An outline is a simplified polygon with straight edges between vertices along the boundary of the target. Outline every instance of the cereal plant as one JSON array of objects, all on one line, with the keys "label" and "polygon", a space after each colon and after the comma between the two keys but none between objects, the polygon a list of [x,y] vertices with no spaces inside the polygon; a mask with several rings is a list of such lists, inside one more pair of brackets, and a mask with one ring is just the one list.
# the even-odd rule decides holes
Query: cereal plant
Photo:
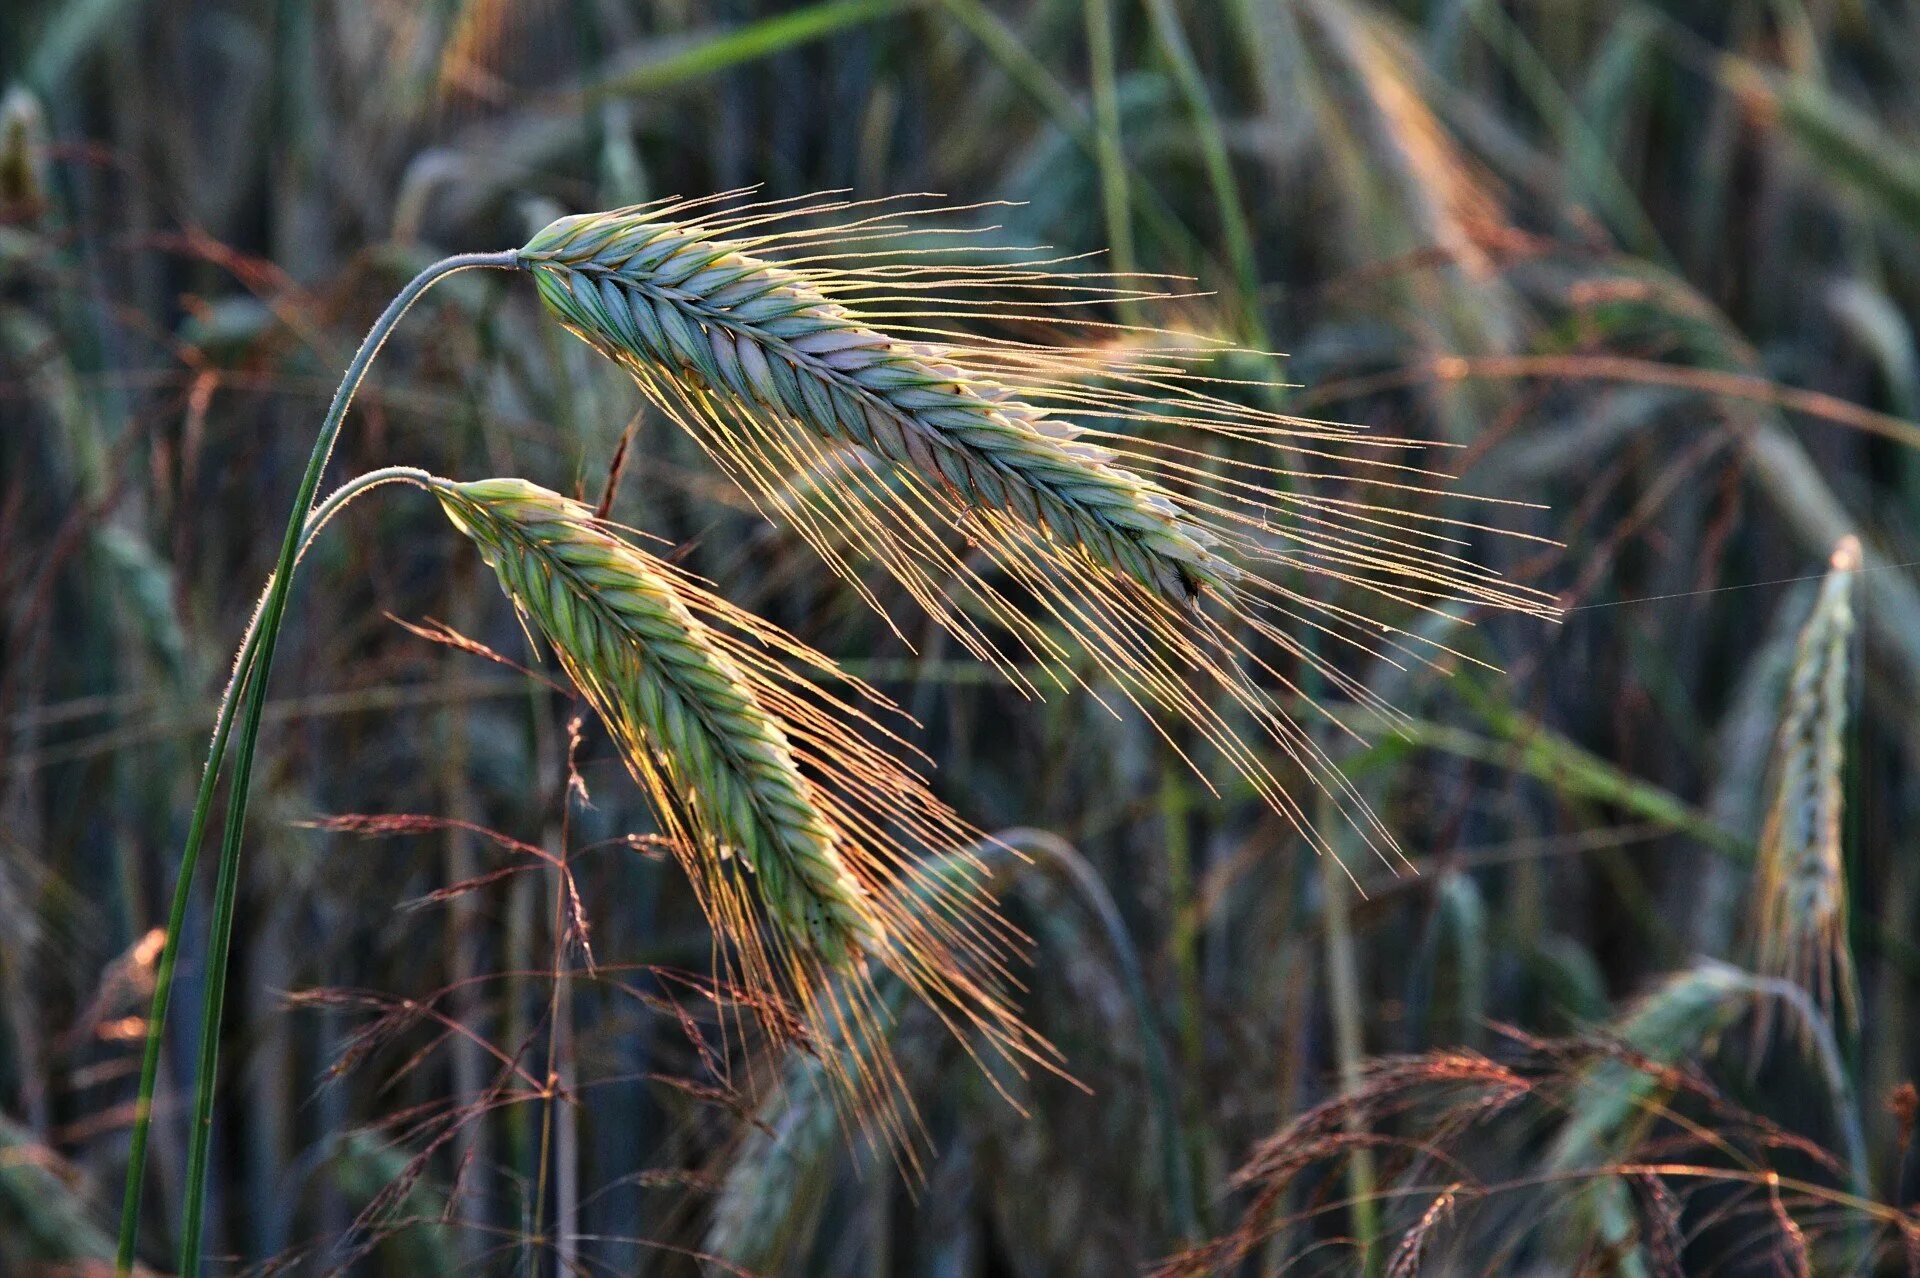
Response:
[{"label": "cereal plant", "polygon": [[[349,366],[323,422],[279,554],[222,699],[156,973],[120,1236],[118,1270],[130,1273],[137,1246],[152,1099],[195,861],[231,744],[232,771],[215,896],[179,1268],[202,1268],[202,1216],[229,953],[251,777],[271,666],[301,554],[345,505],[378,487],[407,483],[433,493],[616,740],[726,949],[718,963],[747,987],[792,1007],[816,1045],[830,1041],[825,1069],[853,1115],[902,1147],[913,1141],[867,959],[1011,1064],[1062,1068],[998,991],[1014,940],[972,885],[927,877],[921,858],[971,845],[979,836],[857,726],[865,711],[814,690],[789,661],[837,675],[834,665],[608,530],[587,507],[517,477],[459,483],[398,466],[371,471],[313,501],[356,392],[393,328],[430,286],[464,270],[524,269],[560,321],[618,363],[770,515],[792,523],[837,572],[878,562],[971,651],[1038,694],[1019,653],[1059,692],[1118,695],[1204,740],[1310,843],[1322,847],[1299,796],[1301,780],[1351,804],[1349,819],[1381,857],[1394,845],[1281,697],[1298,688],[1272,664],[1284,656],[1338,682],[1315,654],[1319,638],[1366,645],[1419,633],[1312,603],[1297,578],[1328,574],[1417,614],[1466,603],[1552,616],[1546,596],[1512,588],[1440,545],[1456,523],[1312,494],[1312,481],[1375,465],[1408,476],[1393,482],[1430,495],[1430,474],[1367,458],[1364,436],[1223,398],[1205,360],[1218,352],[1172,333],[1080,320],[1115,342],[1074,347],[969,335],[954,324],[1016,326],[1047,305],[1155,299],[1129,277],[1067,270],[1035,253],[996,264],[913,235],[919,210],[830,199],[732,204],[726,195],[558,220],[517,251],[451,257],[421,272],[386,308]],[[968,564],[964,544],[983,549],[1006,586]],[[1293,763],[1298,780],[1283,780],[1268,750]],[[1209,437],[1234,445],[1217,456],[1200,450]]]},{"label": "cereal plant", "polygon": [[654,0],[650,3],[22,0],[0,7],[0,1273],[1011,1277],[1920,1274],[1920,880],[1908,834],[1920,821],[1920,171],[1920,10],[1909,0]]}]

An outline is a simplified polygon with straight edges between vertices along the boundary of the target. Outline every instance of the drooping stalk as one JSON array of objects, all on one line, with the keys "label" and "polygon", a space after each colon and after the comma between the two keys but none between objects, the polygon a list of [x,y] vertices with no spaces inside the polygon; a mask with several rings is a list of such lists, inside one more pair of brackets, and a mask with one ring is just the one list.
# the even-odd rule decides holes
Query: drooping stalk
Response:
[{"label": "drooping stalk", "polygon": [[[400,481],[423,482],[430,476],[415,468],[398,467],[372,472],[348,482],[303,520],[298,515],[283,548],[282,562],[271,581],[255,624],[252,667],[247,678],[245,713],[229,794],[207,954],[206,998],[202,1013],[179,1269],[182,1278],[197,1278],[220,1033],[238,884],[239,864],[253,756],[264,708],[266,679],[285,606],[293,571],[310,540],[349,500],[380,484]],[[332,436],[323,434],[326,455],[316,446],[316,467],[308,472],[315,485],[331,450]],[[335,403],[342,418],[353,389],[344,382]],[[312,484],[303,488],[297,511],[311,505]],[[337,436],[337,418],[330,412],[328,420]],[[377,342],[371,334],[367,342],[377,350]]]},{"label": "drooping stalk", "polygon": [[169,1007],[178,952],[197,856],[226,746],[238,696],[252,668],[258,627],[250,625],[220,706],[179,869],[163,946],[157,962],[130,1146],[128,1168],[116,1262],[116,1278],[126,1278],[132,1271],[138,1230],[146,1153],[150,1134],[152,1100],[156,1084],[165,1017]]},{"label": "drooping stalk", "polygon": [[1162,1033],[1157,1003],[1150,997],[1138,951],[1112,897],[1097,873],[1073,845],[1050,831],[1018,828],[995,833],[995,842],[1046,863],[1099,924],[1113,956],[1140,1031],[1144,1077],[1159,1120],[1162,1174],[1168,1190],[1170,1211],[1180,1240],[1196,1240],[1202,1236],[1202,1224],[1196,1199],[1194,1166],[1188,1156],[1192,1146],[1185,1134],[1185,1122],[1174,1092],[1172,1063]]},{"label": "drooping stalk", "polygon": [[272,661],[309,510],[352,399],[367,370],[397,322],[428,287],[451,273],[481,267],[511,268],[519,261],[516,251],[463,255],[443,259],[420,273],[390,302],[356,353],[331,404],[298,492],[278,562],[264,600],[231,785],[208,951],[207,992],[203,1008],[179,1268],[182,1278],[198,1278],[207,1166],[218,1059],[219,1025],[223,1010],[240,855],[253,761]]},{"label": "drooping stalk", "polygon": [[[183,928],[193,872],[240,694],[250,680],[260,633],[261,610],[256,606],[234,664],[234,672],[222,696],[170,910],[165,943],[157,964],[132,1135],[116,1272],[125,1276],[133,1266],[143,1188],[145,1157],[151,1130],[151,1106],[178,955],[177,940]],[[398,467],[367,473],[342,486],[305,521],[296,560],[320,529],[352,498],[381,483],[426,479],[426,471]]]},{"label": "drooping stalk", "polygon": [[333,398],[299,487],[276,567],[246,635],[219,710],[182,857],[150,1009],[117,1255],[116,1275],[129,1275],[134,1262],[153,1095],[179,944],[199,849],[224,761],[236,710],[244,697],[245,709],[230,797],[215,904],[189,1160],[186,1217],[183,1225],[180,1273],[188,1278],[197,1274],[218,1030],[225,994],[225,970],[238,877],[237,863],[250,783],[250,770],[265,700],[265,688],[295,566],[306,538],[309,512],[353,396],[397,322],[428,287],[451,274],[474,268],[511,268],[519,264],[516,251],[452,256],[425,268],[394,297],[364,339]]}]

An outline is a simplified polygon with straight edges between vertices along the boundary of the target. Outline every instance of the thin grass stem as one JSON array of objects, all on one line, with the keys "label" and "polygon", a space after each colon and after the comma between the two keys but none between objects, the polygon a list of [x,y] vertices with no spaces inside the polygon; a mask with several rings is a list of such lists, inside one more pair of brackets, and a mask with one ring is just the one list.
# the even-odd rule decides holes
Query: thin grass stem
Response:
[{"label": "thin grass stem", "polygon": [[516,250],[497,253],[448,257],[422,271],[392,300],[363,341],[336,392],[302,480],[277,565],[263,604],[254,663],[246,694],[246,711],[235,761],[215,897],[207,977],[207,995],[203,1010],[179,1269],[182,1278],[198,1278],[206,1183],[219,1045],[219,1024],[223,1008],[245,814],[266,686],[308,512],[350,404],[371,363],[402,316],[428,287],[454,273],[475,268],[511,268],[519,264]]},{"label": "thin grass stem", "polygon": [[190,825],[170,909],[164,944],[157,962],[133,1124],[116,1262],[116,1278],[129,1276],[134,1263],[144,1180],[145,1158],[150,1136],[152,1101],[156,1086],[164,1023],[170,1002],[178,956],[178,939],[182,934],[195,866],[240,691],[253,662],[258,628],[250,626],[237,660],[234,673],[222,698]]},{"label": "thin grass stem", "polygon": [[[1357,948],[1352,929],[1349,894],[1352,889],[1345,871],[1333,857],[1319,857],[1323,883],[1327,977],[1340,1091],[1344,1095],[1354,1095],[1363,1084],[1362,1069],[1365,1060],[1363,996],[1360,987]],[[1347,1175],[1352,1207],[1351,1223],[1359,1253],[1359,1272],[1368,1276],[1379,1272],[1379,1212],[1376,1171],[1372,1151],[1358,1145],[1349,1156]]]},{"label": "thin grass stem", "polygon": [[[222,697],[170,910],[165,943],[157,965],[129,1155],[129,1166],[116,1259],[116,1274],[130,1274],[134,1260],[144,1180],[145,1155],[150,1139],[152,1097],[156,1087],[164,1024],[170,1002],[178,956],[177,939],[183,929],[193,872],[240,693],[252,669],[258,640],[260,612],[256,610],[244,635],[232,675]],[[299,554],[303,554],[315,536],[347,502],[378,484],[427,479],[426,472],[402,466],[364,474],[344,485],[315,510],[303,528]]]},{"label": "thin grass stem", "polygon": [[225,973],[238,880],[238,860],[254,751],[265,701],[265,687],[295,565],[308,538],[308,514],[353,396],[396,323],[428,287],[453,273],[476,268],[512,268],[518,264],[517,252],[451,256],[425,269],[397,294],[373,326],[349,366],[331,404],[303,476],[276,567],[249,628],[222,703],[183,853],[149,1015],[116,1263],[116,1275],[131,1274],[136,1249],[145,1160],[160,1050],[193,872],[228,745],[236,707],[244,695],[245,711],[230,794],[215,903],[189,1159],[186,1212],[182,1232],[180,1274],[198,1274],[219,1023],[225,996]]},{"label": "thin grass stem", "polygon": [[1247,342],[1263,350],[1270,344],[1260,309],[1260,282],[1252,232],[1245,213],[1245,202],[1233,169],[1225,137],[1207,85],[1171,0],[1146,0],[1146,6],[1158,41],[1191,116],[1214,200],[1218,207],[1228,263],[1233,271],[1238,293],[1236,299]]}]

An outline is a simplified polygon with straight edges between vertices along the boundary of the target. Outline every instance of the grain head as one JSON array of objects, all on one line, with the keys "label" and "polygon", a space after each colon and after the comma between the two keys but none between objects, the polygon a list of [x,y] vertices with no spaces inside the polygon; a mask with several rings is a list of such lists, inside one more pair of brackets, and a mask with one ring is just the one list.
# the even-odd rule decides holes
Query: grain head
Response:
[{"label": "grain head", "polygon": [[1839,543],[1794,653],[1776,749],[1774,793],[1761,839],[1755,902],[1756,966],[1763,972],[1797,983],[1831,1014],[1837,1008],[1851,1021],[1858,1001],[1847,935],[1847,903],[1842,841],[1843,785],[1849,705],[1850,655],[1855,621],[1851,604],[1853,579],[1861,564],[1860,543],[1850,535]]},{"label": "grain head", "polygon": [[[914,235],[916,211],[875,213],[830,226],[820,218],[857,207],[831,198],[731,207],[717,196],[558,219],[518,254],[560,321],[623,367],[771,516],[793,527],[862,592],[861,567],[877,563],[954,636],[1030,692],[1081,685],[1100,697],[1112,692],[1211,746],[1316,848],[1327,846],[1269,761],[1276,755],[1334,795],[1381,856],[1393,843],[1295,717],[1309,670],[1390,721],[1394,713],[1321,656],[1320,645],[1353,647],[1397,661],[1435,659],[1447,650],[1304,589],[1303,574],[1331,579],[1397,611],[1432,612],[1452,602],[1551,615],[1549,601],[1478,567],[1462,552],[1470,524],[1315,490],[1365,476],[1420,499],[1436,495],[1435,474],[1388,458],[1408,444],[1240,403],[1261,390],[1209,374],[1208,361],[1226,349],[1190,336],[1078,319],[1075,345],[1042,340],[1058,316],[1162,295],[1135,279],[1077,271],[1064,259],[983,260],[968,240]],[[979,336],[983,322],[1012,335]]]},{"label": "grain head", "polygon": [[[1006,964],[1019,942],[985,893],[985,867],[974,857],[957,866],[953,850],[973,847],[981,837],[935,797],[900,756],[911,750],[882,721],[892,711],[885,699],[777,629],[728,605],[692,578],[624,540],[581,505],[521,479],[429,482],[453,522],[474,541],[524,618],[534,625],[606,726],[654,807],[724,947],[722,963],[743,987],[798,1010],[808,1044],[859,1119],[875,1121],[890,1138],[906,1138],[908,1110],[885,1039],[892,1013],[874,991],[876,973],[931,1004],[960,1035],[1014,1066],[1055,1061],[1050,1049],[1026,1031],[1002,994]],[[823,689],[828,679],[853,688],[858,705]],[[778,1033],[784,1022],[777,1014],[763,1019]]]},{"label": "grain head", "polygon": [[[823,1052],[787,1051],[781,1064],[779,1088],[764,1099],[753,1123],[745,1127],[729,1159],[709,1214],[702,1252],[755,1273],[789,1272],[801,1264],[818,1230],[833,1177],[832,1163],[842,1148],[830,1077],[823,1064],[837,1055],[831,1050]],[[891,1024],[902,1009],[902,988],[897,981],[886,981],[879,996]],[[839,1044],[846,1051],[879,1045]]]}]

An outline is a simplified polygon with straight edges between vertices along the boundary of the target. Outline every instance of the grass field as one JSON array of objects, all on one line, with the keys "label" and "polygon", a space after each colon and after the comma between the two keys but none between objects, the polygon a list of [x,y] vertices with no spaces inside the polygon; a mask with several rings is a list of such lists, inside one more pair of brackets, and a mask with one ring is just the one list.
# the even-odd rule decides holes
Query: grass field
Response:
[{"label": "grass field", "polygon": [[[1920,847],[1920,6],[1905,0],[346,0],[331,4],[20,0],[0,24],[0,1275],[111,1274],[124,1236],[142,1272],[883,1275],[1899,1274],[1920,1271]],[[312,502],[357,476],[275,603],[253,610]],[[171,1014],[154,1035],[151,1138],[134,1160],[152,995],[171,976]],[[175,879],[202,823],[207,845],[169,926]]]}]

